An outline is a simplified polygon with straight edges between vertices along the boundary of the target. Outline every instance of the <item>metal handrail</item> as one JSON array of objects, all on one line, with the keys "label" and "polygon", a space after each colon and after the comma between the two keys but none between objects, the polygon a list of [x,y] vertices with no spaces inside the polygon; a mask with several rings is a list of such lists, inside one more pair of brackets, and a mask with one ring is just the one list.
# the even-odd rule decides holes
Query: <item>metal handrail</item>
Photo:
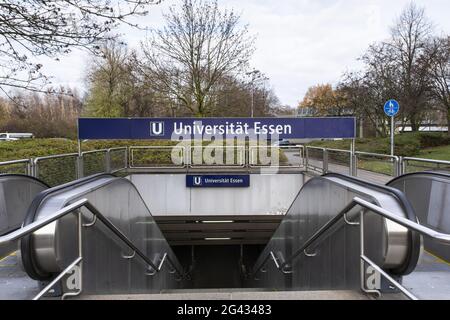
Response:
[{"label": "metal handrail", "polygon": [[62,154],[54,155],[49,156],[37,157],[33,159],[33,163],[36,165],[39,161],[44,160],[54,159],[58,158],[69,157],[77,157],[78,155],[78,153],[70,153],[66,154]]},{"label": "metal handrail", "polygon": [[347,153],[351,154],[351,151],[350,150],[336,149],[330,148],[326,148],[327,151],[336,152]]},{"label": "metal handrail", "polygon": [[111,148],[107,149],[108,152],[113,151],[123,150],[127,150],[127,147],[113,147],[115,148]]},{"label": "metal handrail", "polygon": [[[83,198],[59,210],[52,214],[12,232],[0,237],[0,245],[14,241],[16,241],[30,234],[71,213],[75,210],[85,207],[124,243],[136,254],[141,257],[154,272],[153,275],[160,271],[165,260],[169,261],[172,267],[176,271],[170,273],[177,273],[181,278],[185,275],[180,271],[169,257],[165,258],[157,265],[129,240],[127,236],[125,235],[113,224],[93,205],[88,201],[90,200]],[[61,276],[67,273],[65,269],[59,276]],[[89,224],[90,227],[93,224]],[[166,257],[167,253],[164,254]]]},{"label": "metal handrail", "polygon": [[360,151],[355,151],[355,154],[360,155],[366,155],[375,157],[386,158],[394,159],[399,160],[399,157],[394,155],[395,156],[384,154],[373,153]]},{"label": "metal handrail", "polygon": [[[189,167],[195,169],[208,169],[215,166],[219,168],[224,169],[245,168],[246,164],[246,147],[237,145],[238,146],[221,146],[217,145],[217,146],[212,145],[208,146],[194,146],[188,146],[189,158]],[[192,163],[192,154],[196,148],[201,148],[203,153],[203,150],[212,149],[224,149],[222,150],[230,149],[234,149],[237,151],[241,150],[240,156],[239,163],[235,165],[230,165],[226,164],[222,165],[212,165],[196,164]],[[202,161],[204,160],[202,156]]]},{"label": "metal handrail", "polygon": [[[129,146],[129,158],[130,156],[129,168],[134,169],[182,169],[187,167],[188,163],[187,155],[185,146]],[[134,150],[170,150],[174,148],[179,148],[182,152],[180,159],[181,159],[182,163],[181,165],[168,166],[162,165],[164,166],[134,166]]]},{"label": "metal handrail", "polygon": [[308,149],[321,150],[323,151],[327,149],[323,147],[306,146],[306,147]]},{"label": "metal handrail", "polygon": [[[399,216],[374,204],[373,204],[358,197],[355,197],[349,204],[332,219],[323,226],[306,241],[302,247],[297,250],[287,259],[282,262],[277,269],[284,273],[291,273],[291,271],[285,269],[290,263],[306,250],[314,243],[327,231],[332,227],[353,208],[358,205],[399,224],[407,228],[446,244],[450,244],[450,234],[443,233],[425,226],[419,224],[408,219]],[[266,257],[261,265],[252,274],[256,274],[263,268],[268,259]],[[273,255],[272,250],[267,256]]]},{"label": "metal handrail", "polygon": [[97,149],[99,150],[95,150],[85,151],[81,153],[82,156],[87,154],[100,153],[107,153],[108,151],[108,149]]},{"label": "metal handrail", "polygon": [[429,163],[441,164],[450,165],[450,161],[441,160],[437,160],[421,158],[407,157],[403,157],[403,160],[409,161],[413,161]]},{"label": "metal handrail", "polygon": [[[111,148],[107,149],[107,167],[108,171],[112,173],[116,173],[121,171],[127,169],[128,165],[128,147],[113,147],[115,148]],[[123,151],[121,150],[125,151],[124,154],[124,167],[113,171],[112,170],[111,152],[118,151]]]},{"label": "metal handrail", "polygon": [[250,168],[263,168],[268,167],[272,165],[272,163],[269,165],[258,165],[256,160],[255,159],[257,160],[257,155],[256,158],[254,154],[253,150],[264,149],[278,149],[283,151],[284,150],[297,150],[301,160],[299,164],[300,165],[286,166],[279,165],[276,167],[281,168],[301,168],[305,166],[304,159],[304,149],[305,147],[301,145],[291,146],[277,146],[269,145],[267,146],[249,146],[248,149],[249,159],[248,164]]},{"label": "metal handrail", "polygon": [[30,160],[32,159],[20,159],[18,160],[12,160],[1,162],[0,161],[0,166],[5,165],[9,165],[23,163],[30,163]]}]

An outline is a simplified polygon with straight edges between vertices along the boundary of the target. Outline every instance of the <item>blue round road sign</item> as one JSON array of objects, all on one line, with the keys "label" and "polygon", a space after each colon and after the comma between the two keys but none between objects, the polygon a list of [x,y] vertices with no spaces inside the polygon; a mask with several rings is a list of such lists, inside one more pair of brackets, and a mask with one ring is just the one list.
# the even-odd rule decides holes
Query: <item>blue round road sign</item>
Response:
[{"label": "blue round road sign", "polygon": [[385,105],[384,106],[384,111],[387,116],[392,117],[396,116],[399,112],[400,111],[400,107],[399,103],[395,100],[392,99],[392,100],[387,101]]}]

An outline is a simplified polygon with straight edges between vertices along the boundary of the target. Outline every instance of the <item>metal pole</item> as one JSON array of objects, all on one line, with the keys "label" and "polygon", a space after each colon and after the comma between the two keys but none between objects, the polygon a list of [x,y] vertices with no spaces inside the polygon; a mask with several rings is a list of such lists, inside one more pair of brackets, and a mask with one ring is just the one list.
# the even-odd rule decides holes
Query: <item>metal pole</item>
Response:
[{"label": "metal pole", "polygon": [[391,119],[391,156],[394,156],[394,141],[395,127],[394,116],[392,116]]},{"label": "metal pole", "polygon": [[351,145],[350,164],[350,174],[353,176],[357,176],[357,161],[355,151],[356,153],[356,139],[352,139],[351,141]]},{"label": "metal pole", "polygon": [[82,143],[80,139],[78,139],[78,149],[77,166],[77,179],[79,179],[83,177],[84,170],[83,166],[82,151]]}]

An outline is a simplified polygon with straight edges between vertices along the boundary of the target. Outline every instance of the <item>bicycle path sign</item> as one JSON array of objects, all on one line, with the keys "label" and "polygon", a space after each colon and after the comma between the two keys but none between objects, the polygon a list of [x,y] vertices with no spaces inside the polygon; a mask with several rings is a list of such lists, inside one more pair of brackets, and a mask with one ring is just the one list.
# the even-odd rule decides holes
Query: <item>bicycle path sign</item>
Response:
[{"label": "bicycle path sign", "polygon": [[398,114],[400,110],[400,106],[398,102],[396,100],[390,99],[392,100],[387,101],[385,105],[384,106],[384,111],[386,115],[390,117],[394,117]]}]

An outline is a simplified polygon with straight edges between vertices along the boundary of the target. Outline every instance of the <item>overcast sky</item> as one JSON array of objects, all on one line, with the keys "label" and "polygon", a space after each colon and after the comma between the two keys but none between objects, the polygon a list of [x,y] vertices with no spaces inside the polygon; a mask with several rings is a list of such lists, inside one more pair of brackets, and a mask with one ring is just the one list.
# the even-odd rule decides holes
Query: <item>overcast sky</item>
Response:
[{"label": "overcast sky", "polygon": [[[386,39],[389,35],[389,28],[410,0],[219,0],[220,6],[234,9],[242,15],[242,22],[249,24],[250,31],[257,36],[256,51],[252,59],[252,66],[264,72],[270,79],[270,83],[283,104],[295,107],[303,97],[308,87],[316,84],[329,82],[335,84],[346,70],[359,69],[357,59],[371,43]],[[57,62],[45,60],[44,65],[47,74],[54,76],[53,83],[67,85],[85,90],[86,63],[89,59],[83,52],[75,52]],[[428,16],[435,24],[437,33],[450,33],[450,0],[417,0],[416,3],[426,8]],[[142,26],[158,27],[163,23],[162,12],[170,6],[179,2],[175,0],[165,0],[162,4],[152,7],[149,15],[138,20]],[[145,38],[145,31],[140,31],[123,26],[120,31],[131,48],[139,46],[139,42]]]}]

